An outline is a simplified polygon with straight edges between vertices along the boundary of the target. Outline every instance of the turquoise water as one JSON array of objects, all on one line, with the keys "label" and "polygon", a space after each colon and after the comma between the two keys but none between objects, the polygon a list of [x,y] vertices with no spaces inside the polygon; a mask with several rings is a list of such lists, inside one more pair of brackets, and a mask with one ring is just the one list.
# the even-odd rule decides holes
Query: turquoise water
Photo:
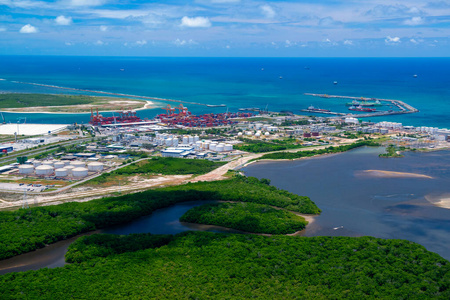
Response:
[{"label": "turquoise water", "polygon": [[[77,92],[17,83],[11,81],[30,82],[85,89],[173,99],[208,104],[227,104],[229,110],[234,111],[242,107],[253,107],[266,108],[273,111],[289,110],[296,113],[310,105],[342,112],[349,112],[344,105],[345,100],[328,99],[305,96],[304,92],[397,99],[402,100],[419,109],[419,113],[408,115],[382,117],[373,121],[385,120],[402,122],[408,125],[450,127],[450,119],[447,115],[450,111],[450,58],[167,58],[117,57],[49,57],[27,56],[0,56],[0,79],[0,91],[7,92],[50,93],[69,93],[76,94]],[[79,115],[13,114],[5,113],[8,122],[16,122],[18,117],[27,117],[28,122],[47,123],[88,122],[89,114]],[[186,105],[195,113],[220,112],[227,108],[209,108],[204,106]],[[163,111],[158,108],[138,112],[140,116],[150,118]],[[336,86],[332,81],[339,81]]]}]

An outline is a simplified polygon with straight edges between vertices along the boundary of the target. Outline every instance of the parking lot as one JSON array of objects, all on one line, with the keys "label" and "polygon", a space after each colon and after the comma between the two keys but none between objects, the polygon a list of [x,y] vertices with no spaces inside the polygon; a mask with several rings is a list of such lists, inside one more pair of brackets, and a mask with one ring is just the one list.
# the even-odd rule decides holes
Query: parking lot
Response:
[{"label": "parking lot", "polygon": [[47,187],[43,185],[37,184],[28,184],[10,183],[0,183],[0,190],[19,191],[39,192],[41,192],[48,188]]}]

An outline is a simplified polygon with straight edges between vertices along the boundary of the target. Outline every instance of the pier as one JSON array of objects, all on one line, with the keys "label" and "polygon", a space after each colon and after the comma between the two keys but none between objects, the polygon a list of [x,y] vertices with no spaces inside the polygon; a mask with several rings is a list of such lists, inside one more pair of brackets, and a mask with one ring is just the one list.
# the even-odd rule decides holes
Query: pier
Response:
[{"label": "pier", "polygon": [[378,98],[356,97],[352,96],[332,95],[325,94],[305,93],[304,95],[312,96],[316,97],[327,98],[346,99],[362,101],[367,101],[371,100],[374,101],[386,102],[392,105],[397,107],[400,111],[392,111],[394,110],[386,111],[380,111],[362,114],[346,113],[328,111],[330,112],[319,112],[315,110],[307,109],[302,109],[301,112],[310,112],[326,114],[340,116],[353,117],[357,117],[361,118],[370,117],[382,116],[393,115],[406,114],[419,112],[419,110],[401,100],[387,99]]}]

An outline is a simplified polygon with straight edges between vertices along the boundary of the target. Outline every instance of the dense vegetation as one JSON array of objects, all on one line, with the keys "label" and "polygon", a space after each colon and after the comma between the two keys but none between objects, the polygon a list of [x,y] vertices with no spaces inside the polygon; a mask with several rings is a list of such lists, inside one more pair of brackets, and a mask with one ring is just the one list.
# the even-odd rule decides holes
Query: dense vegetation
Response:
[{"label": "dense vegetation", "polygon": [[78,263],[99,257],[106,257],[111,255],[137,251],[150,248],[157,248],[167,244],[174,239],[172,235],[154,235],[147,233],[145,234],[115,235],[107,234],[96,234],[88,236],[84,236],[78,239],[70,245],[65,257],[66,262],[71,263]]},{"label": "dense vegetation", "polygon": [[308,222],[302,217],[296,215],[291,212],[273,208],[267,205],[251,203],[215,203],[195,207],[186,212],[179,220],[185,222],[222,226],[252,233],[283,234],[294,233],[305,228]]},{"label": "dense vegetation", "polygon": [[261,157],[261,159],[296,159],[304,157],[309,157],[317,155],[326,154],[336,153],[348,151],[362,146],[379,146],[379,144],[370,140],[363,140],[365,141],[356,142],[352,144],[348,145],[344,145],[335,147],[331,146],[324,149],[293,152],[282,152],[266,154]]},{"label": "dense vegetation", "polygon": [[63,95],[41,94],[28,94],[13,93],[9,94],[0,94],[0,108],[17,108],[24,107],[47,106],[56,106],[71,105],[90,104],[95,101],[95,97],[90,96],[78,95]]},{"label": "dense vegetation", "polygon": [[147,173],[154,173],[166,175],[195,174],[205,174],[225,164],[225,162],[215,162],[207,160],[191,159],[154,157],[150,160],[141,161],[117,170],[113,172],[120,175],[127,175]]},{"label": "dense vegetation", "polygon": [[401,150],[405,150],[406,148],[404,147],[400,147],[403,149],[397,148],[397,147],[393,145],[388,145],[390,146],[386,147],[386,153],[380,154],[379,153],[379,157],[385,157],[383,158],[394,157],[403,157],[403,155],[397,153],[397,151]]},{"label": "dense vegetation", "polygon": [[305,147],[298,143],[296,139],[277,140],[269,141],[254,140],[246,139],[242,139],[244,142],[244,144],[239,144],[234,146],[235,149],[248,152],[259,153],[275,151],[280,151],[290,149],[295,149]]},{"label": "dense vegetation", "polygon": [[[175,236],[174,240],[162,247],[136,251],[97,258],[59,268],[8,274],[0,276],[0,299],[147,299],[235,299],[257,298],[262,299],[339,299],[343,298],[358,299],[450,299],[450,271],[449,262],[417,244],[402,240],[387,240],[368,237],[353,238],[349,237],[317,237],[311,238],[283,236],[263,236],[198,232],[190,232]],[[133,244],[140,243],[136,234]],[[76,248],[72,248],[69,253],[75,255]]]},{"label": "dense vegetation", "polygon": [[57,205],[31,208],[14,211],[0,211],[0,260],[43,247],[48,244],[71,237],[84,232],[132,221],[139,217],[150,214],[157,209],[170,206],[180,202],[198,200],[219,200],[249,202],[271,205],[302,213],[316,214],[321,212],[308,197],[300,196],[272,187],[257,179],[249,177],[238,176],[231,179],[222,181],[190,183],[185,185],[156,189],[128,195],[98,199],[87,202],[74,202]]}]

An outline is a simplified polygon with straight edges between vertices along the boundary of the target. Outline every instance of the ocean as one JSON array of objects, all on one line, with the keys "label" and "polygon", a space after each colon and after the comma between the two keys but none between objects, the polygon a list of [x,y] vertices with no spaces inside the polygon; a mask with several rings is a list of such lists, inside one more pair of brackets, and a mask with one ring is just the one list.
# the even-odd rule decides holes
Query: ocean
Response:
[{"label": "ocean", "polygon": [[[271,111],[290,111],[300,114],[300,110],[310,105],[335,111],[348,112],[344,100],[321,98],[303,95],[313,93],[395,99],[402,100],[421,111],[415,114],[387,116],[369,119],[373,121],[392,121],[415,126],[433,126],[450,129],[450,58],[174,58],[126,57],[4,56],[0,56],[0,82],[0,92],[39,93],[61,93],[76,94],[80,92],[19,83],[13,81],[44,84],[90,90],[164,98],[208,104],[226,104],[228,107],[210,107],[185,104],[195,114],[232,111],[245,107],[267,108]],[[7,122],[15,123],[20,118],[26,117],[28,123],[85,123],[89,121],[89,114],[27,114],[3,113]],[[150,118],[164,111],[160,108],[168,103],[156,102],[157,108],[139,111],[139,116]]]}]

